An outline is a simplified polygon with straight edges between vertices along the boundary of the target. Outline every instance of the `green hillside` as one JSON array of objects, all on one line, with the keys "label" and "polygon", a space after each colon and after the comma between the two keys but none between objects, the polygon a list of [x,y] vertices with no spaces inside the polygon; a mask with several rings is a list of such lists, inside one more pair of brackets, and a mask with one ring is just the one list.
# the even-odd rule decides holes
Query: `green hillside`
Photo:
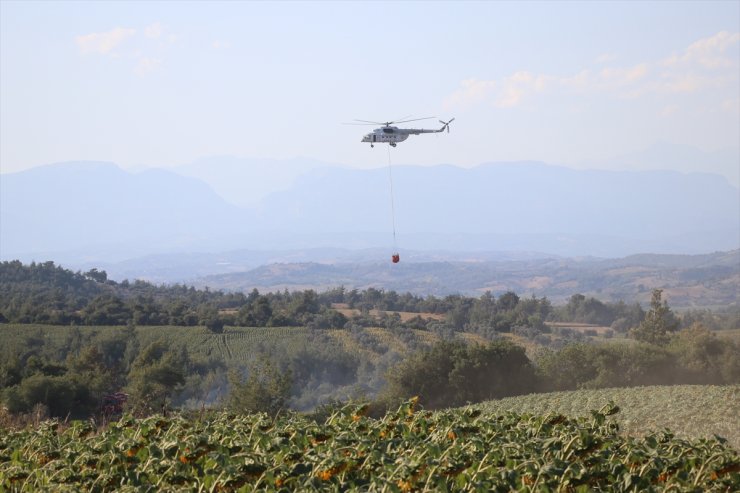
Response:
[{"label": "green hillside", "polygon": [[534,394],[489,401],[479,407],[497,413],[513,412],[520,413],[545,414],[549,412],[559,413],[569,416],[589,416],[592,409],[599,409],[611,400],[621,409],[614,417],[619,424],[621,433],[632,436],[642,436],[653,431],[668,428],[678,436],[686,438],[709,438],[716,435],[726,438],[734,448],[740,450],[740,385],[718,386],[678,385],[674,386],[653,386],[629,388],[617,388]]}]

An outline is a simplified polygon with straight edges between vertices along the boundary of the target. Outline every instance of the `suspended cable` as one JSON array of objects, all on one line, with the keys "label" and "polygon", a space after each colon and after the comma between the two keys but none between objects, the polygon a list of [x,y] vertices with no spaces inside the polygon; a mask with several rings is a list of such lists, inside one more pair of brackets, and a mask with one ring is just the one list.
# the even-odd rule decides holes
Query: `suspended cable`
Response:
[{"label": "suspended cable", "polygon": [[396,263],[398,262],[400,258],[398,252],[396,236],[395,212],[394,199],[393,183],[392,174],[391,154],[390,150],[392,146],[388,145],[388,172],[390,189],[391,209],[392,228],[393,236],[393,245],[394,253],[392,257],[393,262]]}]

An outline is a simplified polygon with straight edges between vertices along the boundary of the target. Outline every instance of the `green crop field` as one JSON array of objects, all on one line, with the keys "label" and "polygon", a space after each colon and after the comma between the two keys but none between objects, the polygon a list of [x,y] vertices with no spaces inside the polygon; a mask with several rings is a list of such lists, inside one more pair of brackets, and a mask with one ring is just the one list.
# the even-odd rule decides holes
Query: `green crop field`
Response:
[{"label": "green crop field", "polygon": [[735,449],[740,450],[740,385],[722,386],[703,386],[681,385],[677,386],[658,386],[571,391],[542,394],[534,394],[491,401],[480,405],[482,409],[496,413],[511,412],[540,414],[550,412],[562,413],[568,416],[588,416],[591,409],[597,409],[612,400],[622,410],[614,417],[624,435],[642,436],[653,431],[668,428],[678,436],[685,438],[707,438],[718,435],[726,439]]},{"label": "green crop field", "polygon": [[[228,327],[222,334],[214,334],[202,327],[162,326],[141,326],[135,328],[136,336],[142,346],[161,339],[176,345],[183,345],[192,356],[213,357],[228,362],[248,360],[261,343],[276,343],[299,347],[311,333],[306,328],[286,327],[257,328],[251,327]],[[0,358],[7,358],[20,354],[37,345],[42,345],[52,351],[71,345],[70,341],[78,339],[86,343],[124,329],[124,327],[102,326],[83,326],[77,327],[41,325],[6,324],[0,326],[0,334],[4,343],[0,349]]]},{"label": "green crop field", "polygon": [[[349,351],[365,350],[371,357],[372,349],[363,347],[344,330],[312,330],[301,327],[228,327],[220,334],[211,333],[205,327],[159,326],[140,326],[135,328],[136,336],[142,346],[161,339],[176,345],[183,345],[191,356],[220,359],[228,364],[247,362],[260,347],[267,345],[289,350],[305,347],[308,340],[323,337],[336,342]],[[34,347],[42,345],[51,352],[70,346],[72,341],[89,342],[125,329],[124,327],[102,326],[62,326],[23,324],[1,324],[0,329],[3,344],[0,348],[0,358],[5,359],[22,354]],[[404,332],[406,339],[402,339],[399,334],[384,328],[359,328],[359,333],[382,344],[383,348],[403,353],[407,351],[409,338],[421,345],[429,345],[439,340],[438,336],[430,332],[411,330]],[[474,334],[458,333],[465,341],[486,342],[481,337]]]},{"label": "green crop field", "polygon": [[572,419],[556,413],[539,416],[512,413],[500,414],[465,408],[433,413],[414,410],[414,399],[378,420],[364,416],[365,407],[347,406],[318,423],[296,413],[271,419],[262,414],[238,415],[219,413],[202,416],[155,416],[139,420],[128,417],[97,430],[90,422],[74,422],[67,426],[51,420],[36,428],[0,433],[0,490],[17,491],[447,491],[736,491],[740,484],[740,456],[718,439],[687,441],[661,431],[638,439],[618,434],[608,406],[586,418]]}]

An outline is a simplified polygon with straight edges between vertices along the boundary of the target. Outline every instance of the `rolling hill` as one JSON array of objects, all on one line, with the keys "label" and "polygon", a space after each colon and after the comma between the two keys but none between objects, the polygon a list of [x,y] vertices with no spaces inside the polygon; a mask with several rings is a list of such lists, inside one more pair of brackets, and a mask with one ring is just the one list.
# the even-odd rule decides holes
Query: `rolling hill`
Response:
[{"label": "rolling hill", "polygon": [[495,296],[510,290],[523,295],[546,296],[556,303],[561,303],[576,293],[593,296],[603,301],[649,302],[652,289],[664,288],[664,296],[675,307],[704,307],[737,305],[740,291],[740,250],[700,255],[638,255],[617,259],[538,258],[523,260],[436,262],[403,262],[394,266],[390,262],[338,263],[274,263],[246,271],[207,276],[194,280],[195,286],[244,291],[256,288],[262,291],[309,289],[322,290],[338,286],[361,289],[372,287],[424,295],[444,295],[458,293],[476,296],[490,290]]}]

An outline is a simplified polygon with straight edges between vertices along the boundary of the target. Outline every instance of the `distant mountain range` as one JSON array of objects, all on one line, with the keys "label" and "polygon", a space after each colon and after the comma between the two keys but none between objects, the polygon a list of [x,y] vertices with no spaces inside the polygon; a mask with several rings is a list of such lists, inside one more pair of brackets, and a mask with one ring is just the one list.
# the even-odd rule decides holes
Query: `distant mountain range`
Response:
[{"label": "distant mountain range", "polygon": [[257,207],[264,198],[272,192],[288,190],[295,182],[298,177],[312,170],[317,169],[337,166],[315,160],[304,158],[285,159],[281,160],[275,159],[240,158],[232,156],[214,156],[201,158],[193,162],[172,168],[173,171],[181,175],[199,179],[210,185],[224,200],[241,207]]},{"label": "distant mountain range", "polygon": [[89,162],[69,162],[44,166],[17,173],[1,175],[0,184],[0,251],[4,259],[11,257],[59,260],[65,257],[84,259],[89,256],[100,258],[124,258],[159,251],[180,251],[196,245],[219,245],[210,239],[223,237],[224,228],[242,220],[248,213],[226,202],[201,180],[185,177],[169,171],[155,169],[134,173],[128,172],[111,163]]},{"label": "distant mountain range", "polygon": [[[142,279],[155,283],[191,283],[208,276],[220,274],[240,274],[265,265],[276,264],[321,264],[325,265],[346,264],[376,265],[390,258],[390,251],[386,248],[348,249],[334,248],[308,248],[292,250],[236,250],[217,253],[174,253],[149,255],[113,262],[84,261],[80,262],[66,262],[65,267],[75,270],[103,269],[108,273],[108,277],[115,280],[132,279]],[[496,262],[537,260],[557,257],[542,252],[504,251],[489,251],[461,252],[438,250],[411,251],[401,250],[404,262],[419,263],[456,262]]]},{"label": "distant mountain range", "polygon": [[[259,166],[269,170],[281,162],[245,164],[252,172],[249,182],[229,159],[197,163],[178,171],[154,169],[131,174],[111,163],[73,162],[55,164],[0,176],[0,258],[74,263],[89,262],[115,262],[148,255],[249,249],[266,251],[320,248],[392,248],[389,169],[347,169],[315,162],[294,161],[290,176],[281,183],[280,172],[260,174]],[[710,174],[661,171],[604,171],[576,170],[534,162],[487,163],[467,170],[453,166],[399,166],[392,169],[398,242],[401,247],[416,250],[491,251],[536,251],[565,256],[589,255],[615,257],[641,252],[692,253],[737,249],[740,243],[740,193],[725,178]],[[228,201],[198,176],[210,173],[209,181],[230,189]],[[233,201],[240,187],[258,200]],[[259,176],[265,176],[265,193],[259,193]]]},{"label": "distant mountain range", "polygon": [[710,152],[706,152],[686,144],[668,143],[659,141],[642,150],[603,160],[580,163],[579,167],[583,168],[592,167],[600,169],[669,169],[684,172],[690,172],[700,169],[708,173],[713,173],[725,176],[733,186],[740,187],[740,147],[727,148]]}]

